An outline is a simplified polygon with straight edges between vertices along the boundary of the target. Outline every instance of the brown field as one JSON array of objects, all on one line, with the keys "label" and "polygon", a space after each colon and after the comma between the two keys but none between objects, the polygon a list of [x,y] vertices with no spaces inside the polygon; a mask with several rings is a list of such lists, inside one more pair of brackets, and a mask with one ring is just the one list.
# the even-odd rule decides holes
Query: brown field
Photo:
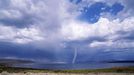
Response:
[{"label": "brown field", "polygon": [[10,73],[4,72],[0,74],[1,75],[134,75],[134,73],[90,73],[84,74],[80,73],[82,74],[69,73]]}]

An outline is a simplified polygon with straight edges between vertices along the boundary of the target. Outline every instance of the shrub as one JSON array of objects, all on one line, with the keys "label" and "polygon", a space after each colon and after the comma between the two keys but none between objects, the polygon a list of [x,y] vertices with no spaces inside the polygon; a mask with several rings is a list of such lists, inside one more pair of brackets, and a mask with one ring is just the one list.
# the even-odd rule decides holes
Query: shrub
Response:
[{"label": "shrub", "polygon": [[6,71],[4,71],[0,74],[3,75],[8,75],[10,74]]}]

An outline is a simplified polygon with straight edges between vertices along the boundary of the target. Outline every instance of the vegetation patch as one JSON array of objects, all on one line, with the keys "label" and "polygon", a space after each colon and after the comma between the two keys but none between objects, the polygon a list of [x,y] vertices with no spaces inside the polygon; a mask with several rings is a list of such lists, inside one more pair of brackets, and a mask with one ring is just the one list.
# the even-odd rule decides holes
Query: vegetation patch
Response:
[{"label": "vegetation patch", "polygon": [[1,65],[0,65],[0,72],[1,74],[4,70],[5,73],[5,71],[11,73],[25,73],[29,72],[36,73],[134,73],[134,67],[118,67],[103,69],[95,69],[91,70],[93,69],[78,70],[55,70],[41,69],[26,68],[9,67]]}]

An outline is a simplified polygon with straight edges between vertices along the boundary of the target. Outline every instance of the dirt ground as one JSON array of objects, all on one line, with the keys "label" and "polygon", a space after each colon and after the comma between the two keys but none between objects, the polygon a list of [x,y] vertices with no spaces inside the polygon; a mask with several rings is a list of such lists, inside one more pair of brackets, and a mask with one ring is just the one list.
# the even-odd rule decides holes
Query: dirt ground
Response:
[{"label": "dirt ground", "polygon": [[4,72],[0,74],[1,75],[134,75],[134,73],[93,73],[83,74],[79,74],[65,73],[7,73],[5,72],[4,74]]}]

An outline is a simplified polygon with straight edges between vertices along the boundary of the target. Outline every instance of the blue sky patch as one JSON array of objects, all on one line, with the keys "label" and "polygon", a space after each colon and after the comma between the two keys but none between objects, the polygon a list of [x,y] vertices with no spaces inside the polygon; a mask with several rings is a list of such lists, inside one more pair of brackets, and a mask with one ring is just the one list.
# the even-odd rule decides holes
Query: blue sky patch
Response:
[{"label": "blue sky patch", "polygon": [[118,13],[119,12],[123,10],[124,6],[123,7],[120,3],[116,3],[113,5],[112,6],[110,10],[110,13],[113,15],[117,15]]},{"label": "blue sky patch", "polygon": [[83,0],[70,0],[70,2],[77,4],[81,2]]},{"label": "blue sky patch", "polygon": [[104,12],[108,12],[112,15],[117,15],[118,13],[118,12],[122,11],[124,7],[120,4],[118,3],[116,3],[113,5],[111,7],[106,4],[101,2],[96,2],[98,3],[93,4],[89,7],[84,7],[84,9],[81,14],[78,18],[79,19],[83,21],[86,21],[90,23],[94,23],[98,21],[100,17],[100,14]]}]

